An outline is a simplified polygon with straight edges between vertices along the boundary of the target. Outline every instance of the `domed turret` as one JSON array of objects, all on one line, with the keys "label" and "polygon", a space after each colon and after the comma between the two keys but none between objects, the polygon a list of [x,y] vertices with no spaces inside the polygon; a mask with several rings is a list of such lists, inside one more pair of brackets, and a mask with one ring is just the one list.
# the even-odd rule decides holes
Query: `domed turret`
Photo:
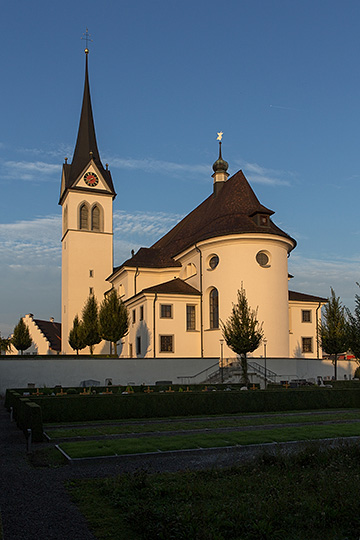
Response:
[{"label": "domed turret", "polygon": [[229,175],[227,171],[229,164],[222,158],[221,147],[222,143],[221,141],[223,133],[219,131],[218,135],[217,140],[219,140],[219,155],[218,159],[214,162],[213,167],[214,174],[212,176],[214,180],[214,196],[218,195],[217,194],[223,186],[227,179]]}]

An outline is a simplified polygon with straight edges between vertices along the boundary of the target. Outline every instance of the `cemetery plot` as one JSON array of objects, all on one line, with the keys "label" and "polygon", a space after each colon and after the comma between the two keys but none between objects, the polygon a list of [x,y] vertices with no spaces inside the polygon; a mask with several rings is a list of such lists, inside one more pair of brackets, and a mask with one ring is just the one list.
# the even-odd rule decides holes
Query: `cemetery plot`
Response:
[{"label": "cemetery plot", "polygon": [[[120,432],[124,426],[96,426],[64,430],[53,430],[65,440],[67,434],[70,438],[76,433],[81,440],[65,442],[59,442],[58,447],[71,459],[91,457],[115,456],[119,455],[219,447],[305,440],[314,440],[328,438],[360,436],[360,428],[359,411],[338,411],[330,413],[267,415],[263,417],[247,417],[220,419],[198,419],[194,422],[182,420],[175,422],[161,424],[149,421],[143,424],[126,424],[126,432]],[[108,433],[106,437],[101,432],[102,428]],[[133,432],[129,432],[132,426]],[[158,429],[160,424],[162,430]],[[136,434],[134,428],[138,430]]]}]

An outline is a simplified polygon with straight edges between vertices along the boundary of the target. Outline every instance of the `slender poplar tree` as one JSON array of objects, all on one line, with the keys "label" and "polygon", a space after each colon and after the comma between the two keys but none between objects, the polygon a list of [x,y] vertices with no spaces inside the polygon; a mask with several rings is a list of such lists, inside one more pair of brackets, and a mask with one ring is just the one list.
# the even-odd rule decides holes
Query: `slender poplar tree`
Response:
[{"label": "slender poplar tree", "polygon": [[333,363],[334,365],[334,378],[337,379],[337,360],[339,354],[347,351],[349,347],[349,332],[346,317],[345,309],[340,300],[340,297],[336,297],[335,291],[331,288],[331,295],[328,299],[328,303],[323,308],[322,320],[319,324],[319,335],[322,348],[328,355],[334,355]]},{"label": "slender poplar tree", "polygon": [[108,295],[104,299],[101,305],[99,313],[99,320],[100,334],[103,339],[111,342],[114,346],[114,352],[117,356],[117,343],[121,338],[125,336],[128,331],[129,323],[129,318],[128,311],[125,305],[119,297],[113,288]]},{"label": "slender poplar tree", "polygon": [[84,349],[86,345],[84,339],[84,334],[83,323],[79,319],[78,315],[76,315],[73,321],[73,326],[69,333],[68,341],[72,349],[77,351],[76,352],[78,356],[80,350]]},{"label": "slender poplar tree", "polygon": [[[355,298],[355,309],[353,315],[347,307],[346,311],[348,319],[349,341],[349,347],[351,351],[357,360],[360,361],[360,295],[356,293]],[[359,283],[356,285],[360,287]]]},{"label": "slender poplar tree", "polygon": [[91,294],[88,298],[84,306],[82,313],[82,320],[83,338],[85,346],[89,346],[90,350],[90,354],[92,355],[94,350],[94,346],[101,342],[101,337],[99,331],[98,305],[95,296]]}]

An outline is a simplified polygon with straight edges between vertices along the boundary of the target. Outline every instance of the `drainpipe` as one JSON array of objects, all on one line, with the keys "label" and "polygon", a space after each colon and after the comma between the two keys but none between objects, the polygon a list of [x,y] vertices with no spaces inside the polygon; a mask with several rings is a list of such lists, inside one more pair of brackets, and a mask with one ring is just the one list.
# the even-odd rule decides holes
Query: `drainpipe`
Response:
[{"label": "drainpipe", "polygon": [[319,359],[319,311],[321,308],[321,304],[319,301],[319,304],[316,310],[316,328],[317,346],[317,359]]},{"label": "drainpipe", "polygon": [[140,273],[138,267],[136,267],[136,271],[134,277],[134,297],[137,294],[136,279]]},{"label": "drainpipe", "polygon": [[155,359],[156,355],[156,308],[157,294],[155,291],[155,294],[153,304],[153,356]]},{"label": "drainpipe", "polygon": [[203,276],[202,253],[201,251],[195,243],[195,248],[199,254],[200,256],[200,295],[201,293],[200,302],[200,320],[201,342],[201,356],[203,359],[204,353],[204,346],[203,325]]}]

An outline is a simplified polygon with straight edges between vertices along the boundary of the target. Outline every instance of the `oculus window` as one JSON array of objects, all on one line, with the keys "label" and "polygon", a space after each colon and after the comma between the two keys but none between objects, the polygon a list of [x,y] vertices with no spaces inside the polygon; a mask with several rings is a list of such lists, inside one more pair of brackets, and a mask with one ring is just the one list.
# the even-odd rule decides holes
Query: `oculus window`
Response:
[{"label": "oculus window", "polygon": [[270,255],[265,251],[259,251],[256,255],[256,260],[259,265],[260,266],[266,268],[270,267]]},{"label": "oculus window", "polygon": [[214,254],[209,259],[208,263],[209,269],[213,270],[217,267],[219,263],[219,259],[218,255]]}]

